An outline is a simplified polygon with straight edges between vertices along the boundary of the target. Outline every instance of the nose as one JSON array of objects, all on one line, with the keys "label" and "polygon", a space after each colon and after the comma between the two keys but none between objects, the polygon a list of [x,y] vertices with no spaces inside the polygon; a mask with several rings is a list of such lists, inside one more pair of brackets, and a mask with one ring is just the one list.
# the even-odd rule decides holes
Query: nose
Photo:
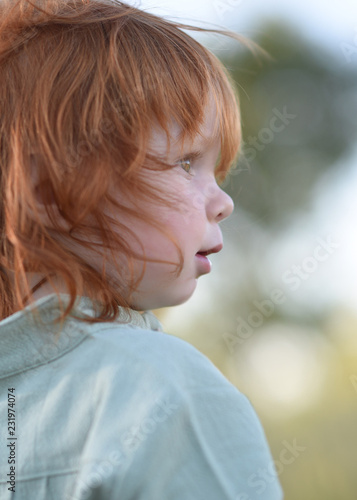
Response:
[{"label": "nose", "polygon": [[231,197],[224,191],[218,186],[216,186],[218,191],[211,201],[211,216],[217,223],[222,221],[231,215],[234,209],[234,203]]}]

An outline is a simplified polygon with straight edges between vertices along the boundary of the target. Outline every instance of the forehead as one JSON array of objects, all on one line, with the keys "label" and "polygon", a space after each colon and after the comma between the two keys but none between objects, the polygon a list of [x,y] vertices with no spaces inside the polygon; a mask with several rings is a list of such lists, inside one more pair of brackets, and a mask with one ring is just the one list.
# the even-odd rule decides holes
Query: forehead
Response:
[{"label": "forehead", "polygon": [[169,142],[165,131],[159,126],[154,126],[152,129],[149,144],[149,149],[155,153],[164,156],[168,156],[171,154],[178,154],[180,151],[188,149],[191,147],[197,148],[206,148],[217,142],[220,136],[219,131],[219,123],[216,104],[211,99],[205,109],[203,121],[200,126],[198,134],[194,137],[186,137],[183,142],[182,137],[183,131],[177,122],[171,121],[168,127],[170,138]]}]

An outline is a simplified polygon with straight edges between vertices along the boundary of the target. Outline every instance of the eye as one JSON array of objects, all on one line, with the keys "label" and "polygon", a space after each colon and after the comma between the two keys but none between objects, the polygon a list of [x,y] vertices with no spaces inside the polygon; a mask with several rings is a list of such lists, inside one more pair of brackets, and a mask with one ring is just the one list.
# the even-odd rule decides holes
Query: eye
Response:
[{"label": "eye", "polygon": [[201,158],[202,158],[202,153],[198,151],[193,151],[184,157],[180,159],[176,162],[176,165],[178,165],[187,173],[191,176],[194,176],[194,173],[190,171],[193,169],[193,165],[195,161]]},{"label": "eye", "polygon": [[178,161],[178,163],[186,172],[190,174],[192,172],[190,172],[192,167],[191,163],[191,159],[190,158],[186,158]]},{"label": "eye", "polygon": [[196,174],[196,168],[199,166],[196,163],[197,160],[202,160],[203,156],[202,152],[198,151],[191,151],[183,157],[179,159],[175,162],[175,165],[177,165],[181,167],[186,173],[192,177]]}]

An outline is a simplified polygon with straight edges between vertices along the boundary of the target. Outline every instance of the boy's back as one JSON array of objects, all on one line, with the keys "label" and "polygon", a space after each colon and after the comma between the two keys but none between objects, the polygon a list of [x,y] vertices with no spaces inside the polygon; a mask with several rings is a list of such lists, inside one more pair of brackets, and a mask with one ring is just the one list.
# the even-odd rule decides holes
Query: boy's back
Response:
[{"label": "boy's back", "polygon": [[[262,429],[247,399],[230,384],[208,359],[187,343],[162,332],[160,323],[151,312],[132,311],[132,321],[127,325],[100,323],[89,325],[68,317],[59,338],[55,333],[57,327],[42,328],[34,324],[27,308],[0,322],[0,394],[6,394],[8,388],[14,388],[16,428],[13,440],[16,457],[16,499],[23,500],[77,499],[216,500],[280,499],[282,496]],[[58,300],[56,294],[38,300],[41,316],[48,323],[58,314]],[[0,498],[5,500],[13,498],[7,478],[3,474],[0,481]],[[91,312],[89,299],[81,298],[78,307],[83,312]],[[8,453],[3,451],[0,456],[1,471],[8,470]],[[7,415],[7,400],[0,401],[1,415]],[[262,470],[269,479],[262,481]]]}]

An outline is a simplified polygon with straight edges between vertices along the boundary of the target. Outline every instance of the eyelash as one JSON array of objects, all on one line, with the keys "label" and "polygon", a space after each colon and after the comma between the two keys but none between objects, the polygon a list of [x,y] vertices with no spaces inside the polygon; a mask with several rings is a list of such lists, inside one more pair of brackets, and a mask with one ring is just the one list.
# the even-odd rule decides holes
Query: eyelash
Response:
[{"label": "eyelash", "polygon": [[[178,163],[183,169],[187,173],[190,175],[194,175],[189,171],[192,169],[191,158],[186,158],[179,160]],[[189,168],[187,171],[186,168],[184,166],[184,164],[189,164]]]}]

